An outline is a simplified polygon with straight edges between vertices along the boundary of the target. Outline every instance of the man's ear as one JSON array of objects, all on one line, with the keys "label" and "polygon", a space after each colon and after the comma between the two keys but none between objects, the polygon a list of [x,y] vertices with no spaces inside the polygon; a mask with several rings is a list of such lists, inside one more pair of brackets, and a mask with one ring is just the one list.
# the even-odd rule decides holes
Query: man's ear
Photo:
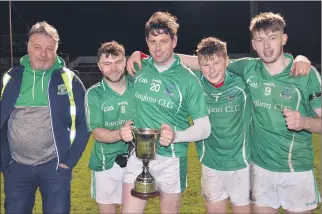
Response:
[{"label": "man's ear", "polygon": [[283,34],[282,37],[282,45],[284,46],[287,42],[288,39],[288,35],[287,34]]},{"label": "man's ear", "polygon": [[177,45],[178,37],[176,36],[175,35],[173,39],[172,40],[172,44],[174,49]]},{"label": "man's ear", "polygon": [[252,46],[255,52],[256,50],[256,48],[254,39],[252,39],[251,42],[252,42]]},{"label": "man's ear", "polygon": [[230,61],[228,54],[226,57],[226,67],[229,65]]},{"label": "man's ear", "polygon": [[99,63],[97,63],[97,65],[100,71],[102,71],[102,70]]}]

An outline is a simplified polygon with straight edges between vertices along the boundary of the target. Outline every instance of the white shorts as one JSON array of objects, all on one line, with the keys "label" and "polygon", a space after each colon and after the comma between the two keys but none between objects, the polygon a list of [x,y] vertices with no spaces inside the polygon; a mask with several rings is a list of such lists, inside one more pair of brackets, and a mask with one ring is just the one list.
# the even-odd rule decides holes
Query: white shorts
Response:
[{"label": "white shorts", "polygon": [[264,169],[255,164],[251,164],[251,188],[252,192],[251,199],[256,206],[263,207],[270,207],[276,209],[278,209],[281,205],[283,209],[293,212],[302,212],[314,209],[316,208],[318,203],[321,201],[313,170],[301,172],[275,172]]},{"label": "white shorts", "polygon": [[205,200],[210,203],[213,203],[221,201],[227,198],[230,198],[231,203],[236,206],[244,206],[250,204],[249,196],[250,188],[250,176],[249,167],[244,168],[239,170],[231,171],[221,171],[210,168],[202,164],[202,169],[201,184],[202,194]]},{"label": "white shorts", "polygon": [[122,190],[123,180],[125,169],[126,168],[121,168],[118,164],[114,163],[113,167],[110,169],[103,171],[92,171],[91,192],[91,196],[95,199],[97,203],[104,204],[121,204],[122,200]]},{"label": "white shorts", "polygon": [[[149,171],[151,175],[155,178],[157,185],[158,189],[165,193],[182,193],[187,186],[187,157],[177,158],[179,157],[166,157],[157,155],[155,160],[150,161],[149,166]],[[124,180],[125,183],[134,183],[138,175],[141,174],[143,165],[141,160],[137,158],[135,154],[132,154],[128,160]]]}]

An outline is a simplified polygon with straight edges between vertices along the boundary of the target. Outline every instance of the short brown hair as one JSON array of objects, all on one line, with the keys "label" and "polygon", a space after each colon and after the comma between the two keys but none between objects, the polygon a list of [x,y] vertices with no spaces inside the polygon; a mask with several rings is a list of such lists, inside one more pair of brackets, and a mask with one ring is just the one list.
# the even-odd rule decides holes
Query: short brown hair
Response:
[{"label": "short brown hair", "polygon": [[29,38],[34,34],[38,33],[41,34],[52,37],[56,42],[58,46],[58,44],[60,39],[57,30],[53,26],[49,24],[45,21],[41,21],[43,22],[38,22],[32,26],[32,27],[29,33]]},{"label": "short brown hair", "polygon": [[114,56],[118,56],[121,55],[125,56],[125,51],[123,45],[115,41],[110,41],[112,42],[107,42],[102,44],[100,48],[98,49],[97,58],[97,62],[98,62],[100,58],[104,53],[106,57],[109,57],[110,55]]},{"label": "short brown hair", "polygon": [[227,44],[217,38],[213,37],[209,37],[201,40],[201,41],[197,46],[197,53],[199,61],[203,56],[206,60],[208,60],[215,54],[218,56],[222,56],[226,57],[227,55]]},{"label": "short brown hair", "polygon": [[151,34],[155,36],[159,35],[160,34],[169,34],[172,39],[176,36],[178,31],[179,25],[177,22],[177,18],[169,13],[167,12],[162,12],[158,11],[153,14],[146,23],[145,28],[145,36],[148,37],[150,33]]},{"label": "short brown hair", "polygon": [[250,26],[249,28],[252,33],[262,31],[262,30],[266,32],[269,30],[274,32],[277,31],[283,31],[284,33],[284,29],[286,25],[284,18],[279,14],[277,14],[270,12],[264,12],[266,13],[261,13],[253,18],[251,21]]}]

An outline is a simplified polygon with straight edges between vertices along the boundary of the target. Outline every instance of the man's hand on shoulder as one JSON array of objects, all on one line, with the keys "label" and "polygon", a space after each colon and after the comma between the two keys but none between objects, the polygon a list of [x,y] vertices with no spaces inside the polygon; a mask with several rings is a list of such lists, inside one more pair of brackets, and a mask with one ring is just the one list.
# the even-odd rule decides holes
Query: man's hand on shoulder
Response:
[{"label": "man's hand on shoulder", "polygon": [[298,55],[294,60],[294,64],[292,66],[290,75],[294,75],[295,77],[300,76],[304,76],[309,74],[311,68],[311,64],[310,60],[306,57],[301,55]]},{"label": "man's hand on shoulder", "polygon": [[135,63],[138,64],[139,68],[142,69],[141,57],[141,53],[140,51],[137,51],[133,52],[131,56],[128,59],[126,64],[126,68],[128,72],[131,76],[134,76],[137,72],[134,65]]}]

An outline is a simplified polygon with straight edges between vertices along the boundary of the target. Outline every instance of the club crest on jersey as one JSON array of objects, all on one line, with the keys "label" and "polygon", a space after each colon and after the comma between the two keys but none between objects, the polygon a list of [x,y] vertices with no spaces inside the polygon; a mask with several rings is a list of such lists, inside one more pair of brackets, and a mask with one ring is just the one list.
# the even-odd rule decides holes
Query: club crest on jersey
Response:
[{"label": "club crest on jersey", "polygon": [[61,84],[57,86],[57,95],[63,95],[67,94],[67,90],[65,84]]},{"label": "club crest on jersey", "polygon": [[235,90],[231,91],[228,93],[228,100],[231,101],[237,98],[237,91]]},{"label": "club crest on jersey", "polygon": [[292,98],[291,93],[292,95],[293,90],[292,86],[284,85],[283,86],[282,84],[281,89],[280,97],[284,99],[290,99]]},{"label": "club crest on jersey", "polygon": [[167,86],[167,88],[165,89],[165,93],[169,95],[170,96],[172,96],[175,88],[175,85],[171,85]]}]

